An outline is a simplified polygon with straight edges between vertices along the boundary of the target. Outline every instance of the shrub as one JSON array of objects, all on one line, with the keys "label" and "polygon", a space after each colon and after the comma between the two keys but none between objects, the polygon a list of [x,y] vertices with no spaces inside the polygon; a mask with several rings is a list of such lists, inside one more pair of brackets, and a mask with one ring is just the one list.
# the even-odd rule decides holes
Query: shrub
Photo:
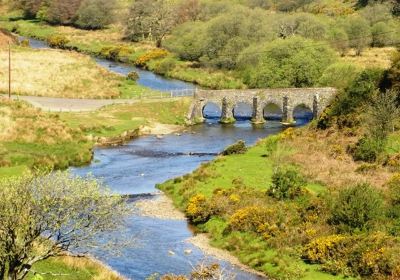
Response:
[{"label": "shrub", "polygon": [[362,161],[372,163],[376,161],[381,153],[384,151],[385,144],[383,140],[376,139],[371,137],[364,136],[354,145],[349,147],[349,152],[353,157],[354,160],[358,161]]},{"label": "shrub", "polygon": [[48,37],[47,42],[49,45],[49,46],[53,48],[66,49],[69,42],[69,39],[62,35],[55,35]]},{"label": "shrub", "polygon": [[155,67],[154,71],[162,75],[166,75],[176,67],[176,62],[175,58],[171,57],[167,57],[159,62]]},{"label": "shrub", "polygon": [[303,249],[302,257],[306,260],[311,263],[315,263],[322,264],[332,261],[332,259],[343,259],[346,255],[349,247],[353,242],[352,238],[348,236],[342,235],[330,235],[315,239],[305,246]]},{"label": "shrub", "polygon": [[383,212],[383,199],[380,193],[368,184],[362,184],[341,190],[332,207],[330,220],[331,224],[336,225],[340,231],[348,231],[367,230],[371,228],[375,222],[379,219]]},{"label": "shrub", "polygon": [[136,65],[141,67],[145,66],[147,62],[148,62],[151,60],[165,57],[168,55],[168,51],[161,49],[154,49],[138,57],[135,62]]},{"label": "shrub", "polygon": [[249,206],[238,210],[230,217],[228,225],[230,230],[234,231],[251,232],[262,234],[264,238],[268,238],[276,235],[280,230],[280,225],[277,218],[277,213],[276,209],[272,208],[256,206]]},{"label": "shrub", "polygon": [[361,276],[366,277],[373,276],[373,279],[388,279],[384,277],[392,276],[398,265],[398,259],[396,255],[399,249],[394,247],[394,239],[383,233],[375,233],[371,235],[357,235],[353,236],[343,235],[332,235],[318,238],[312,241],[304,247],[302,256],[306,260],[312,263],[322,264],[322,270],[335,274],[342,274],[350,276]]},{"label": "shrub", "polygon": [[196,194],[189,199],[189,202],[186,208],[186,213],[190,220],[194,223],[203,223],[207,221],[210,218],[211,214],[209,210],[209,208],[206,197],[204,195],[200,194]]},{"label": "shrub", "polygon": [[77,19],[75,22],[76,25],[82,28],[89,29],[100,29],[111,23],[112,23],[114,14],[113,15],[116,5],[116,0],[84,0],[81,5],[77,13]]},{"label": "shrub", "polygon": [[280,167],[275,170],[272,179],[272,185],[268,191],[268,194],[273,197],[280,200],[285,199],[292,199],[302,194],[302,188],[305,182],[303,177],[299,174],[297,170],[292,167],[283,167],[285,168]]},{"label": "shrub", "polygon": [[226,148],[225,149],[221,154],[226,156],[236,154],[242,154],[246,153],[247,149],[247,148],[244,141],[240,140],[239,141],[231,145]]},{"label": "shrub", "polygon": [[138,73],[136,71],[132,71],[128,73],[127,78],[129,80],[136,81],[140,78]]}]

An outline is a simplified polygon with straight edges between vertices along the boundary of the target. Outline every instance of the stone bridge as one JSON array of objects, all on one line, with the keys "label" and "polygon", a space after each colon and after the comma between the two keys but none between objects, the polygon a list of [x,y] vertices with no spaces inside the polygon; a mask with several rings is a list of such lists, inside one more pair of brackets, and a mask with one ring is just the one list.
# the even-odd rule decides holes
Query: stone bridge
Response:
[{"label": "stone bridge", "polygon": [[282,116],[282,123],[286,124],[290,124],[294,123],[294,110],[300,106],[308,108],[312,112],[315,119],[329,104],[336,93],[336,89],[332,88],[288,88],[286,89],[265,89],[243,90],[197,90],[194,96],[194,100],[190,108],[187,118],[189,123],[196,123],[203,122],[205,118],[203,112],[207,104],[212,103],[218,106],[221,111],[220,123],[230,123],[235,121],[235,115],[234,111],[236,104],[243,103],[250,105],[252,109],[252,123],[265,123],[264,111],[267,106],[272,105],[280,109]]}]

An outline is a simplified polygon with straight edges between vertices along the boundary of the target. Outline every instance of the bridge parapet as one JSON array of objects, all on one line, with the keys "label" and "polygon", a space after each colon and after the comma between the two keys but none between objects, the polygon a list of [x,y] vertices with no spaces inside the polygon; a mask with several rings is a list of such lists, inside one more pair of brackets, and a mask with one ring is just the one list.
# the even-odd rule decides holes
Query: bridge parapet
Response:
[{"label": "bridge parapet", "polygon": [[260,89],[238,90],[199,90],[195,92],[194,100],[187,118],[189,123],[198,123],[204,120],[203,110],[207,103],[211,102],[219,106],[222,113],[221,118],[221,122],[234,122],[234,116],[233,110],[237,103],[248,103],[252,108],[252,122],[259,123],[265,122],[264,115],[264,109],[267,105],[272,104],[276,105],[281,111],[283,116],[281,122],[289,124],[294,122],[293,114],[296,107],[302,105],[310,109],[313,113],[314,118],[318,117],[323,110],[327,107],[332,99],[336,94],[336,89],[332,88],[283,88],[279,89]]}]

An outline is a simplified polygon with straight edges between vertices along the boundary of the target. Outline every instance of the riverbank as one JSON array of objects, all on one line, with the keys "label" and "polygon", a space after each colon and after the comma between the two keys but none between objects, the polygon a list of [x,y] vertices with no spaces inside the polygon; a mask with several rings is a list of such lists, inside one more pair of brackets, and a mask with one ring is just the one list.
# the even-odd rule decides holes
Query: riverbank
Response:
[{"label": "riverbank", "polygon": [[14,101],[4,98],[0,98],[0,152],[2,156],[0,162],[0,176],[6,176],[17,175],[28,170],[36,168],[65,169],[71,166],[79,166],[87,164],[91,161],[93,148],[96,144],[101,146],[120,145],[141,135],[162,135],[181,131],[184,126],[185,118],[191,99],[163,100],[144,101],[132,104],[119,104],[108,106],[92,112],[47,113],[33,107],[22,101]]},{"label": "riverbank", "polygon": [[[338,191],[363,182],[370,182],[375,188],[383,189],[397,174],[389,168],[379,167],[366,170],[365,164],[353,161],[349,155],[345,153],[345,148],[353,142],[354,138],[346,135],[339,131],[319,131],[312,128],[290,129],[278,136],[273,136],[261,141],[249,149],[245,154],[220,157],[209,163],[204,164],[193,173],[167,181],[159,186],[173,201],[176,206],[183,211],[200,232],[206,233],[211,239],[212,246],[228,251],[243,263],[275,279],[350,279],[355,274],[339,275],[331,275],[324,264],[311,264],[303,261],[304,248],[335,235],[334,225],[329,224],[329,207],[327,203],[335,199]],[[297,198],[280,200],[274,198],[268,190],[273,186],[280,168],[286,168],[301,178],[302,194]],[[368,244],[364,250],[375,250],[368,241],[359,241]],[[391,137],[392,141],[400,141],[396,134]],[[363,237],[367,239],[373,237],[372,233]],[[398,146],[392,142],[390,148]]]},{"label": "riverbank", "polygon": [[[82,53],[129,64],[146,69],[163,76],[189,82],[204,87],[213,89],[240,88],[245,88],[243,82],[229,71],[225,71],[209,68],[198,68],[194,63],[181,61],[173,54],[157,48],[152,43],[134,43],[125,41],[120,26],[116,25],[103,30],[90,31],[64,26],[53,26],[37,20],[31,20],[15,19],[16,14],[7,14],[0,17],[0,27],[23,36],[45,41],[50,43],[53,38],[63,38],[63,44],[55,45],[53,47],[64,49],[77,51]],[[174,67],[166,70],[167,61],[173,61]]]}]

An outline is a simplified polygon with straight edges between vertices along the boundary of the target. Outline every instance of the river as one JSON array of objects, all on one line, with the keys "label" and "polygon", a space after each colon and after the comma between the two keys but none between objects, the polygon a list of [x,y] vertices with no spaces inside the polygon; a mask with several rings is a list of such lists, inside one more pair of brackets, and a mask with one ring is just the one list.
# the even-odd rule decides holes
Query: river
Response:
[{"label": "river", "polygon": [[[134,195],[151,194],[149,199],[157,195],[155,185],[164,181],[193,171],[203,162],[210,161],[226,146],[238,140],[243,140],[249,145],[253,145],[258,139],[281,132],[284,127],[277,121],[268,121],[264,126],[253,127],[247,118],[243,118],[233,125],[221,125],[216,118],[211,118],[204,124],[188,128],[182,135],[168,135],[162,138],[152,136],[140,137],[123,146],[108,148],[95,148],[94,153],[94,159],[90,165],[82,168],[71,168],[72,172],[79,175],[86,175],[90,173],[102,180],[116,193]],[[125,224],[124,236],[134,237],[136,246],[123,248],[119,255],[114,255],[100,249],[90,251],[94,256],[129,279],[144,279],[155,273],[164,274],[168,273],[181,274],[187,274],[192,270],[192,266],[206,259],[210,262],[219,262],[223,268],[236,274],[238,279],[260,279],[256,275],[242,271],[226,262],[207,257],[201,250],[188,243],[187,239],[194,235],[186,221],[176,220],[165,220],[147,217],[132,215]],[[104,59],[94,58],[98,64],[114,72],[125,75],[134,69],[140,75],[139,84],[158,90],[165,91],[180,89],[193,89],[195,86],[181,81],[168,79],[150,72],[126,64],[109,61]],[[41,41],[31,39],[30,43],[33,48],[48,48],[47,44]],[[207,115],[215,115],[215,108],[210,107]],[[242,114],[246,115],[246,108],[242,108]],[[186,250],[191,250],[191,254],[185,254]],[[118,240],[119,236],[115,235],[114,237]]]}]

